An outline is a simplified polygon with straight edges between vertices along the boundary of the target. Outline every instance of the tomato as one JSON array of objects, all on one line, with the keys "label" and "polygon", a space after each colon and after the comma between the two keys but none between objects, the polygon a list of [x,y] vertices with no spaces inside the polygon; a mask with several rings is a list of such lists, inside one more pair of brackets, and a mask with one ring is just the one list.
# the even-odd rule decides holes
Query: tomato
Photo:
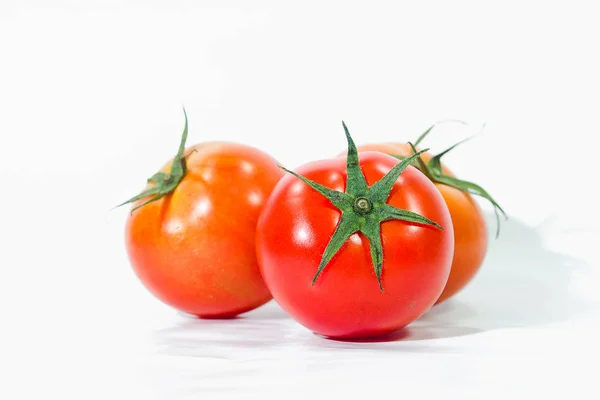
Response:
[{"label": "tomato", "polygon": [[[306,164],[279,181],[261,213],[257,228],[257,252],[260,268],[266,283],[278,304],[301,324],[319,334],[335,338],[356,338],[382,335],[404,327],[419,317],[435,303],[446,284],[453,253],[452,223],[448,209],[442,197],[430,180],[412,166],[406,166],[401,175],[390,178],[388,196],[374,198],[377,186],[399,168],[399,160],[378,152],[360,153],[360,164],[352,164],[355,153],[346,160],[337,158]],[[421,216],[440,225],[443,229],[427,224],[398,220],[387,220],[377,215],[386,207]],[[368,186],[357,191],[358,174],[362,175]],[[349,228],[343,223],[354,220],[358,225]],[[343,203],[341,195],[346,196],[353,205]],[[348,132],[349,149],[354,145]]]},{"label": "tomato", "polygon": [[[163,302],[183,312],[203,317],[229,317],[255,308],[270,300],[271,296],[261,277],[255,254],[255,231],[259,214],[273,188],[283,174],[273,158],[261,151],[244,145],[222,142],[206,142],[186,149],[180,148],[175,164],[171,161],[159,172],[157,182],[150,182],[145,192],[156,192],[157,186],[170,184],[174,178],[163,180],[161,173],[170,174],[174,165],[185,172],[174,189],[161,197],[142,206],[151,196],[135,196],[133,203],[135,209],[127,220],[125,232],[126,249],[133,269],[146,288]],[[187,135],[187,120],[183,136]]]},{"label": "tomato", "polygon": [[[488,236],[486,224],[481,208],[468,192],[461,189],[461,183],[469,183],[456,180],[453,174],[445,165],[441,164],[441,177],[448,177],[453,180],[449,182],[436,179],[436,175],[431,177],[446,203],[451,214],[455,240],[454,255],[450,275],[443,291],[436,303],[440,303],[456,294],[468,284],[475,276],[483,262],[486,254],[488,242]],[[407,157],[415,153],[409,144],[391,143],[382,143],[380,144],[369,144],[358,146],[358,151],[377,151],[387,154]],[[428,153],[423,153],[421,157],[425,164],[430,163],[432,156]],[[467,187],[471,189],[484,190],[474,185]],[[452,186],[458,182],[457,187]],[[504,211],[498,206],[499,211]]]}]

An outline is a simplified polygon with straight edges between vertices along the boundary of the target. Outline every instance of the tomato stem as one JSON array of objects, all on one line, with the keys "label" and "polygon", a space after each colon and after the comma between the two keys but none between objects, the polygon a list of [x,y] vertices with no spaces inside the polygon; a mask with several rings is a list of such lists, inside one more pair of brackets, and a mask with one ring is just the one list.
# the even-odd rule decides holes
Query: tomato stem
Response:
[{"label": "tomato stem", "polygon": [[395,166],[381,179],[369,187],[360,166],[357,149],[346,125],[342,122],[348,143],[347,162],[347,179],[345,192],[337,191],[326,187],[281,166],[282,169],[300,179],[312,188],[325,197],[337,208],[341,211],[341,216],[334,232],[324,251],[319,265],[312,281],[313,286],[330,261],[352,234],[359,232],[366,236],[369,241],[371,257],[379,288],[383,293],[382,277],[383,253],[380,224],[386,221],[394,220],[436,228],[443,229],[440,225],[423,216],[410,211],[397,208],[386,203],[395,183],[404,170],[420,156],[427,149],[412,155],[403,160]]},{"label": "tomato stem", "polygon": [[360,197],[355,200],[354,207],[355,211],[360,214],[365,215],[366,215],[372,212],[373,206],[371,202],[368,198],[362,197]]}]

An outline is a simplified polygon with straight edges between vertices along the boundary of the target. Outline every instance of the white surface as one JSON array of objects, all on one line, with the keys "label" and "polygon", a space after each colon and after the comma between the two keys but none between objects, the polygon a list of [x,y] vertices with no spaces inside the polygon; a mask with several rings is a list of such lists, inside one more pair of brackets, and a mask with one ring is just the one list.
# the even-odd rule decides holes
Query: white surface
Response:
[{"label": "white surface", "polygon": [[[592,2],[505,1],[494,6],[491,2],[421,2],[408,6],[372,2],[362,7],[321,2],[293,8],[261,1],[251,8],[242,2],[145,2],[56,1],[52,4],[5,0],[0,5],[0,268],[0,399],[67,398],[239,398],[235,390],[265,398],[351,395],[422,398],[540,398],[554,394],[580,399],[600,398],[594,366],[598,355],[598,221],[595,179],[600,81],[597,42],[600,32]],[[339,120],[345,119],[358,142],[411,139],[436,119],[457,118],[471,122],[468,127],[446,124],[429,141],[438,150],[487,124],[484,133],[446,160],[458,175],[484,184],[511,215],[475,281],[452,302],[438,307],[387,343],[348,343],[321,339],[296,324],[272,304],[232,321],[201,321],[182,316],[156,301],[138,282],[127,263],[122,238],[126,210],[109,211],[111,207],[136,192],[151,173],[173,154],[183,124],[181,105],[186,105],[190,119],[190,143],[217,138],[254,144],[291,166],[335,154],[345,147]]]}]

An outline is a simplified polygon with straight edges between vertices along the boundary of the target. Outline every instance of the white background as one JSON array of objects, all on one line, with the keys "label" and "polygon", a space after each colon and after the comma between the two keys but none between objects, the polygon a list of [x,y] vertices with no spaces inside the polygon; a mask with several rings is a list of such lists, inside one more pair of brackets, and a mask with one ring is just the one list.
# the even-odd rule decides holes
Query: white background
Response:
[{"label": "white background", "polygon": [[[95,398],[160,399],[242,397],[238,392],[261,397],[351,396],[398,398],[536,398],[556,394],[578,399],[599,398],[596,373],[598,326],[598,230],[596,174],[600,77],[598,13],[592,1],[363,2],[362,7],[348,2],[299,2],[294,6],[282,2],[152,1],[39,1],[0,1],[0,399]],[[457,175],[483,184],[511,214],[498,241],[493,241],[481,273],[463,293],[416,322],[394,341],[383,343],[347,343],[321,339],[298,325],[272,303],[235,321],[199,321],[181,315],[155,300],[137,280],[127,262],[122,231],[127,210],[110,208],[139,191],[145,180],[175,152],[183,124],[182,105],[190,116],[189,144],[218,138],[259,146],[290,167],[338,153],[345,145],[340,122],[344,118],[357,142],[408,141],[438,119],[464,119],[470,125],[443,124],[428,143],[437,151],[486,125],[485,132],[446,159]]]}]

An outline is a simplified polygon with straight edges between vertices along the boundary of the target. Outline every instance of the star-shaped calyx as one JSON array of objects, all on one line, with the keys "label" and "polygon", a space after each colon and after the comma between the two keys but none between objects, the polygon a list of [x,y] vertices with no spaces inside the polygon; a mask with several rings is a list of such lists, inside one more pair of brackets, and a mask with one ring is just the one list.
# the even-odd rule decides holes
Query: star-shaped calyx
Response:
[{"label": "star-shaped calyx", "polygon": [[160,199],[170,193],[172,193],[183,179],[187,172],[187,166],[186,159],[194,150],[185,155],[185,145],[188,133],[188,121],[185,109],[183,109],[185,120],[185,126],[181,137],[178,151],[173,159],[169,173],[162,172],[158,172],[146,180],[150,183],[154,183],[155,185],[143,191],[139,194],[120,204],[116,208],[126,204],[135,202],[146,197],[150,197],[148,200],[137,206],[132,209],[131,213],[137,209],[144,206],[149,203]]},{"label": "star-shaped calyx", "polygon": [[[463,180],[444,174],[441,163],[442,157],[461,144],[473,138],[472,137],[462,140],[443,151],[435,155],[426,163],[420,155],[424,151],[418,152],[416,148],[438,124],[434,124],[418,137],[414,145],[409,142],[413,152],[413,156],[417,156],[416,158],[408,157],[412,159],[411,163],[429,178],[434,183],[448,186],[469,194],[479,196],[489,201],[493,207],[496,219],[496,238],[498,238],[500,231],[500,212],[506,221],[508,218],[504,210],[487,191],[475,183]],[[409,158],[399,155],[392,155],[400,160],[404,160]],[[458,122],[464,123],[460,121],[455,121]]]},{"label": "star-shaped calyx", "polygon": [[404,159],[387,173],[381,180],[369,187],[360,166],[357,149],[346,125],[342,122],[348,143],[347,162],[347,179],[345,192],[334,190],[317,183],[283,167],[280,168],[300,179],[329,200],[336,207],[342,212],[341,217],[335,230],[323,253],[322,258],[312,282],[313,285],[321,273],[333,257],[353,233],[360,232],[369,240],[372,262],[379,286],[383,292],[381,277],[384,258],[382,246],[380,224],[386,221],[396,220],[425,225],[430,225],[443,230],[440,225],[421,215],[407,210],[397,208],[386,203],[394,184],[402,173],[424,150]]}]

